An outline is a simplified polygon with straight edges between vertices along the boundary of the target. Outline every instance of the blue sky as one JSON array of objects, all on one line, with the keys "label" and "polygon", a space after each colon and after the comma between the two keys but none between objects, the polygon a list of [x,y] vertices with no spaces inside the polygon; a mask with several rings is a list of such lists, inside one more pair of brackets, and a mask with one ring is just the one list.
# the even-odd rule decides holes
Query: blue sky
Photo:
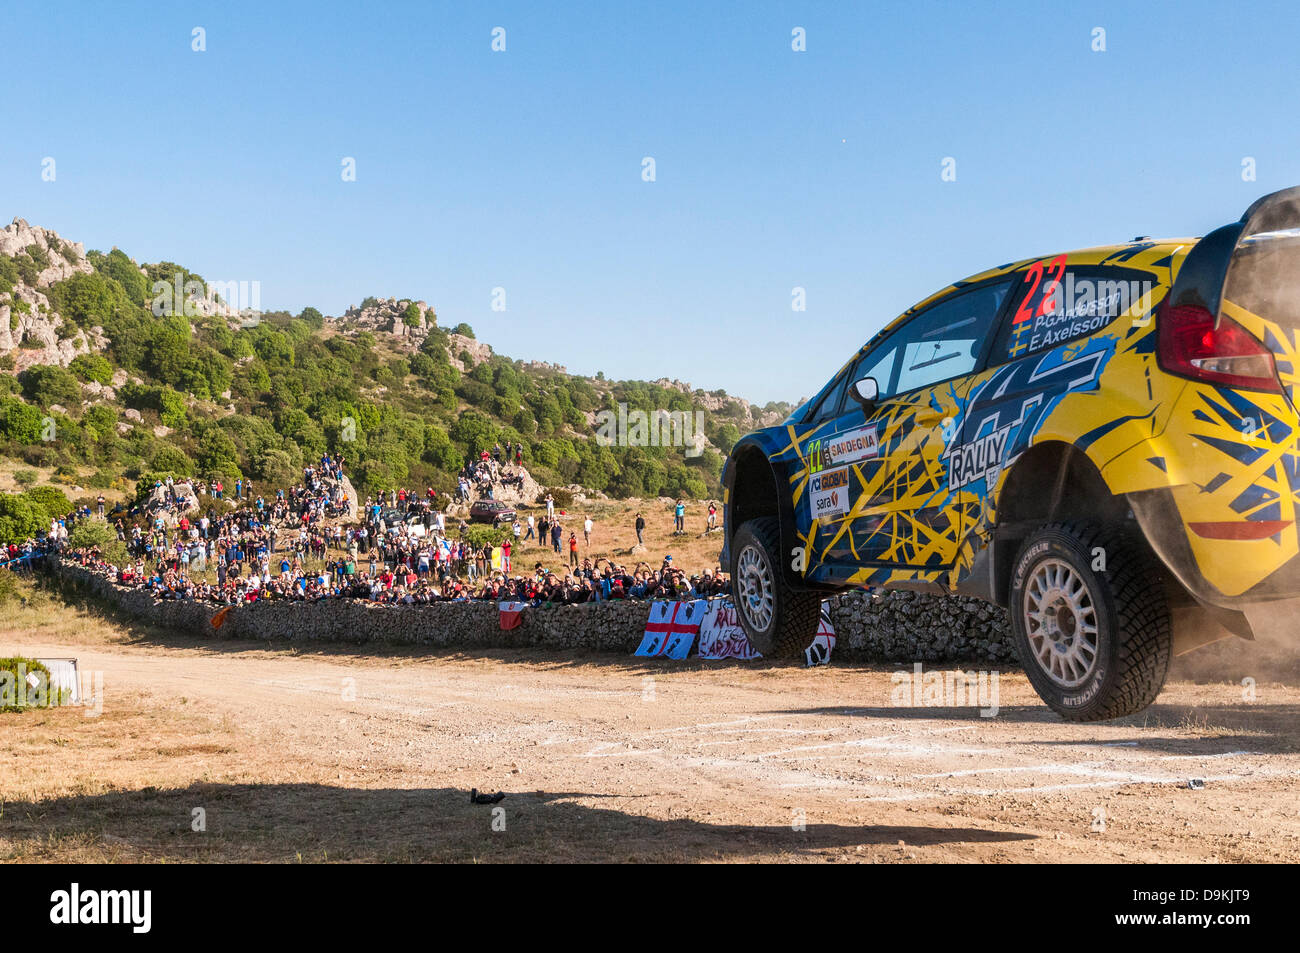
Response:
[{"label": "blue sky", "polygon": [[[262,307],[339,312],[370,294],[421,297],[437,307],[444,326],[466,321],[499,352],[617,378],[673,377],[761,401],[808,396],[883,322],[954,279],[1012,259],[1129,238],[1197,234],[1237,217],[1258,194],[1300,183],[1300,124],[1295,121],[1300,11],[1286,4],[1129,4],[472,3],[167,4],[7,3],[0,10],[0,37],[6,48],[0,216],[25,218],[93,248],[120,247],[137,260],[174,259],[212,279],[260,281]],[[341,181],[342,157],[356,158],[357,181]],[[956,158],[957,181],[940,181],[943,158]],[[807,311],[791,311],[793,287],[806,288]],[[807,52],[791,51],[793,28],[806,29]],[[191,51],[192,28],[205,28],[207,51]],[[506,28],[506,52],[490,50],[495,26]],[[1257,181],[1242,181],[1242,158],[1255,158]],[[506,311],[492,311],[492,288],[506,289]],[[655,158],[656,182],[641,180],[644,156]],[[41,181],[41,161],[55,158],[56,181]],[[1091,50],[1093,28],[1105,28],[1106,52]]]}]

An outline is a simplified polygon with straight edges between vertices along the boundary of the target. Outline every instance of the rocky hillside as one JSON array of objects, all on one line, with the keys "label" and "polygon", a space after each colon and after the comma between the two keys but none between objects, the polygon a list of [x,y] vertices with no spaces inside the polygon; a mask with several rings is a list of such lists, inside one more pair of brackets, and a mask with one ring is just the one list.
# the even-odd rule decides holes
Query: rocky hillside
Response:
[{"label": "rocky hillside", "polygon": [[91,274],[93,270],[81,243],[65,242],[54,233],[30,225],[22,219],[15,219],[12,224],[0,231],[0,258],[9,264],[0,266],[0,355],[12,354],[16,371],[38,364],[66,366],[77,356],[105,346],[101,328],[80,329],[67,323],[51,305],[43,290],[76,274]]},{"label": "rocky hillside", "polygon": [[[308,306],[300,312],[240,312],[223,302],[201,276],[174,262],[137,262],[119,249],[97,252],[19,219],[0,231],[0,477],[27,486],[41,467],[87,488],[133,488],[160,474],[242,477],[274,486],[290,484],[303,464],[326,452],[343,453],[360,495],[401,486],[454,487],[454,474],[467,458],[498,443],[523,444],[526,467],[541,486],[582,488],[616,497],[715,496],[724,455],[743,432],[781,419],[791,407],[780,403],[758,408],[741,399],[674,381],[614,381],[571,374],[562,366],[499,355],[464,323],[445,328],[433,306],[416,298],[368,298],[334,318]],[[600,414],[622,408],[651,415],[664,411],[702,423],[688,445],[608,445],[597,439]],[[160,289],[184,288],[177,302]]]}]

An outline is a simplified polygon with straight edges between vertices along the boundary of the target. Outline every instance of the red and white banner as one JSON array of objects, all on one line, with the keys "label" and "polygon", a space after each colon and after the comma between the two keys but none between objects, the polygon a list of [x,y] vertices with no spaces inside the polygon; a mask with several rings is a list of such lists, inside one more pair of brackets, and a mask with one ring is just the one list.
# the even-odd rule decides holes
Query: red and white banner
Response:
[{"label": "red and white banner", "polygon": [[674,602],[658,601],[651,604],[650,613],[643,639],[634,655],[642,657],[664,657],[680,660],[687,658],[694,645],[707,604],[704,599],[685,602]]},{"label": "red and white banner", "polygon": [[704,659],[724,659],[733,658],[745,660],[760,658],[760,654],[752,648],[740,624],[735,607],[731,601],[719,599],[710,602],[700,629],[699,644],[699,658]]},{"label": "red and white banner", "polygon": [[523,624],[522,612],[528,606],[527,602],[507,602],[499,602],[500,618],[500,630],[512,630]]},{"label": "red and white banner", "polygon": [[811,667],[829,664],[831,653],[834,647],[836,639],[834,629],[829,616],[829,605],[824,601],[821,608],[818,632],[810,646],[805,651],[806,666]]}]

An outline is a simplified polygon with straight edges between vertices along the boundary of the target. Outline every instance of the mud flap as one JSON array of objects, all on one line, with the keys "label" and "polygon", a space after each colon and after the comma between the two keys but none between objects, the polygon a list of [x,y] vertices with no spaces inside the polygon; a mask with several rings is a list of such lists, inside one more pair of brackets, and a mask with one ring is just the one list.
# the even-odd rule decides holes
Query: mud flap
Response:
[{"label": "mud flap", "polygon": [[1247,615],[1241,611],[1221,608],[1205,603],[1198,603],[1194,605],[1178,607],[1171,610],[1173,637],[1172,651],[1175,656],[1181,656],[1208,644],[1230,638],[1237,637],[1253,641],[1255,636]]}]

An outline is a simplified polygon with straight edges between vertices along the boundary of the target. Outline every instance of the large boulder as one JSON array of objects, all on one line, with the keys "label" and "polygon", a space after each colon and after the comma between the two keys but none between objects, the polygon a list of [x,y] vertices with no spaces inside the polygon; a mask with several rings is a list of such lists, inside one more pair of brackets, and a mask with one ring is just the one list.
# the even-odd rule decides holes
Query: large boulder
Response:
[{"label": "large boulder", "polygon": [[[200,508],[199,499],[192,484],[188,481],[180,481],[170,488],[163,486],[157,487],[150,492],[145,502],[145,508],[151,517],[161,514],[168,525],[174,525],[183,516],[196,516]],[[179,504],[173,509],[170,505],[174,498],[179,498]]]},{"label": "large boulder", "polygon": [[358,510],[359,506],[356,491],[345,473],[340,480],[344,492],[347,496],[348,504],[346,512],[346,519],[349,521],[356,521],[358,516]]},{"label": "large boulder", "polygon": [[[492,499],[516,505],[535,505],[539,496],[545,493],[546,488],[531,477],[526,468],[511,466],[505,469],[512,475],[521,474],[523,478],[522,486],[494,484]],[[472,489],[471,501],[485,498],[475,485]]]}]

